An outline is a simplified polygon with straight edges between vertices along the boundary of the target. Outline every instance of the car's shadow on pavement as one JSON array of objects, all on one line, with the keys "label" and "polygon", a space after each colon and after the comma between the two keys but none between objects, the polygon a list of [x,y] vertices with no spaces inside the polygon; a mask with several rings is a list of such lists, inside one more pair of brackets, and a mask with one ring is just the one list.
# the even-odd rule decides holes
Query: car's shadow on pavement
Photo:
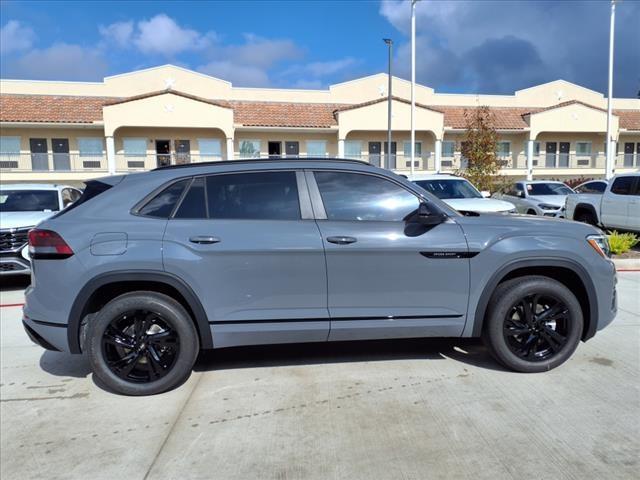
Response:
[{"label": "car's shadow on pavement", "polygon": [[[442,338],[425,338],[419,339],[386,340],[276,345],[226,348],[218,350],[210,350],[200,353],[193,371],[202,372],[233,369],[342,363],[410,360],[417,359],[428,361],[450,359],[470,366],[499,371],[506,371],[489,354],[487,350],[479,339]],[[82,378],[91,375],[91,368],[85,355],[73,355],[57,352],[45,351],[40,358],[40,365],[43,370],[55,376]],[[94,375],[92,380],[99,388],[109,391]]]}]

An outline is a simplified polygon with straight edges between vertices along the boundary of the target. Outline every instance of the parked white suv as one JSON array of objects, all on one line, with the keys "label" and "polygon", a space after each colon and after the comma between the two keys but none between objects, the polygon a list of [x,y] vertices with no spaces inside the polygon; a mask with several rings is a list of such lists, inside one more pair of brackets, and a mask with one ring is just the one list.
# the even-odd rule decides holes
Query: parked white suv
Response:
[{"label": "parked white suv", "polygon": [[50,217],[78,199],[82,193],[79,189],[66,185],[40,184],[2,184],[0,188],[0,275],[15,274],[29,274],[31,269],[27,246],[27,235],[29,230],[45,219]]},{"label": "parked white suv", "polygon": [[566,218],[604,227],[608,229],[614,229],[640,231],[640,172],[616,175],[609,183],[601,195],[596,195],[588,193],[569,195],[566,200]]},{"label": "parked white suv", "polygon": [[418,174],[409,177],[410,180],[428,192],[434,195],[442,200],[450,206],[460,212],[465,213],[469,212],[476,213],[516,213],[515,206],[511,203],[504,201],[488,198],[488,192],[484,195],[479,191],[467,180],[453,175],[433,174]]},{"label": "parked white suv", "polygon": [[575,193],[574,191],[562,182],[554,181],[522,181],[516,182],[502,191],[493,195],[493,198],[509,201],[514,204],[519,213],[552,217],[564,217],[564,206],[567,195]]}]

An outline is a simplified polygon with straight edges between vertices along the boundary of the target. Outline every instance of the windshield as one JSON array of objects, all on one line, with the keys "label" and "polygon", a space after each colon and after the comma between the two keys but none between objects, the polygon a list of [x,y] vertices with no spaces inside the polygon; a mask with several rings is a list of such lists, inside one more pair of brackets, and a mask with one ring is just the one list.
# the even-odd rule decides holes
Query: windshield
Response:
[{"label": "windshield", "polygon": [[54,190],[0,190],[0,211],[5,212],[18,212],[41,211],[59,211],[58,196],[58,192]]},{"label": "windshield", "polygon": [[560,183],[533,183],[526,185],[527,191],[529,196],[546,195],[567,195],[573,193],[571,189],[565,185]]},{"label": "windshield", "polygon": [[421,180],[415,181],[415,183],[430,193],[441,199],[453,199],[476,198],[483,198],[479,191],[472,186],[468,181],[455,179],[433,179],[431,180]]}]

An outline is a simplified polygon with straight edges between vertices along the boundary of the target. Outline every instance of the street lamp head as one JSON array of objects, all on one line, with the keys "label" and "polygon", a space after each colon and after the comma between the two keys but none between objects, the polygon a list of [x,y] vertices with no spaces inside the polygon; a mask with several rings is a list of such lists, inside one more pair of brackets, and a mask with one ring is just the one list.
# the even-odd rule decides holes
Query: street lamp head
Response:
[{"label": "street lamp head", "polygon": [[384,38],[383,40],[387,45],[391,45],[393,44],[393,40],[388,38]]}]

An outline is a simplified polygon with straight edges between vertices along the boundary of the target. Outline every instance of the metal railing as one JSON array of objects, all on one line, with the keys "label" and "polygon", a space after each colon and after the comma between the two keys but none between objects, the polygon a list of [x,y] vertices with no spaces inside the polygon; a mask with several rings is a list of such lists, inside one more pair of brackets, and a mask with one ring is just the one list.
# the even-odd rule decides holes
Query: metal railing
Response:
[{"label": "metal railing", "polygon": [[616,156],[615,163],[616,168],[640,168],[640,152],[636,153],[620,153]]},{"label": "metal railing", "polygon": [[95,171],[107,171],[107,166],[106,157],[103,155],[83,155],[75,153],[23,153],[19,154],[0,154],[0,170],[4,172],[72,172]]},{"label": "metal railing", "polygon": [[188,153],[171,153],[169,154],[143,154],[139,155],[129,154],[116,154],[116,170],[122,172],[144,170],[150,170],[162,166],[186,164],[216,161],[220,161],[224,159],[222,155],[204,155]]}]

